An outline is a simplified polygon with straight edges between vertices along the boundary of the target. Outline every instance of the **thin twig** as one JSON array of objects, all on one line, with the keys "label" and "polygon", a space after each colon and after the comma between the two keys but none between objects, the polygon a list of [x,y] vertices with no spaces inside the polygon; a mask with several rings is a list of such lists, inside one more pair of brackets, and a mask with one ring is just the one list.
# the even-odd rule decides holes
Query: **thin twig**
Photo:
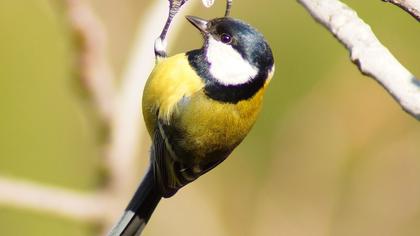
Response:
[{"label": "thin twig", "polygon": [[[100,19],[95,14],[90,4],[85,1],[79,0],[65,0],[69,19],[70,26],[80,41],[80,49],[78,53],[79,59],[79,69],[82,82],[91,98],[94,106],[109,129],[115,117],[115,103],[116,95],[115,78],[107,55],[108,51],[107,37],[105,29]],[[112,214],[113,210],[119,206],[114,202],[119,200],[113,197],[114,201],[109,201],[106,208],[102,208],[102,215],[101,222],[110,222],[114,216]],[[102,197],[106,197],[113,194],[113,189],[111,185],[106,185],[107,188],[102,191]],[[112,162],[111,165],[107,166],[111,173],[115,172]],[[104,155],[108,156],[109,152]]]},{"label": "thin twig", "polygon": [[67,7],[70,20],[70,25],[73,30],[81,40],[80,61],[80,66],[82,81],[92,98],[96,108],[97,108],[103,119],[109,123],[112,118],[114,106],[115,90],[115,79],[111,69],[110,63],[107,59],[107,40],[104,28],[99,19],[96,17],[91,8],[85,1],[77,0],[66,0]]},{"label": "thin twig", "polygon": [[372,31],[370,27],[359,18],[354,10],[337,0],[298,0],[310,13],[316,20],[327,28],[349,51],[351,55],[351,59],[359,68],[362,73],[368,75],[373,78],[383,86],[401,106],[407,113],[420,120],[420,81],[411,73],[390,53],[388,49],[381,44]]},{"label": "thin twig", "polygon": [[105,198],[100,195],[102,194],[89,194],[72,191],[54,187],[48,187],[43,184],[38,184],[14,179],[10,179],[2,177],[0,180],[0,201],[2,204],[21,208],[27,208],[59,215],[83,221],[98,222],[103,220],[105,215],[104,211],[107,207]]},{"label": "thin twig", "polygon": [[175,17],[181,8],[188,0],[169,0],[169,10],[167,19],[165,24],[159,37],[155,40],[154,44],[154,48],[156,60],[158,60],[158,58],[162,58],[167,56],[167,41],[166,36],[167,34],[174,17]]},{"label": "thin twig", "polygon": [[418,21],[420,22],[420,0],[382,0],[382,1],[391,3],[399,7],[411,15]]},{"label": "thin twig", "polygon": [[[114,86],[114,77],[111,68],[107,59],[107,50],[106,35],[103,27],[99,20],[95,15],[89,5],[83,1],[77,0],[65,0],[69,21],[70,27],[81,40],[80,61],[81,78],[93,100],[95,106],[103,119],[109,124],[113,116],[115,87]],[[107,199],[106,192],[90,193],[81,193],[60,188],[46,186],[41,184],[4,178],[0,178],[0,204],[33,209],[45,212],[61,215],[79,220],[87,221],[102,222],[107,219],[114,208]]]},{"label": "thin twig", "polygon": [[229,17],[230,15],[232,5],[232,1],[234,0],[227,0],[226,3],[225,17]]}]

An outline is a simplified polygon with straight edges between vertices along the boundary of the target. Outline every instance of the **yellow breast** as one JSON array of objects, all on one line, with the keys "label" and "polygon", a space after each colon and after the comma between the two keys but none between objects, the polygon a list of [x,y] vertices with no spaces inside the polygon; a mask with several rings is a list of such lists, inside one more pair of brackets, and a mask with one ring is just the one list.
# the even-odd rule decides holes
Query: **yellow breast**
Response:
[{"label": "yellow breast", "polygon": [[144,89],[142,105],[143,109],[143,114],[149,134],[152,134],[155,127],[156,118],[169,122],[173,113],[177,108],[177,104],[184,96],[189,97],[203,88],[204,84],[189,64],[187,57],[185,53],[181,53],[168,58],[163,59],[157,63],[146,84]]},{"label": "yellow breast", "polygon": [[264,91],[263,87],[255,96],[248,100],[241,101],[236,104],[218,102],[209,98],[201,91],[193,95],[188,106],[179,111],[182,115],[178,116],[174,121],[174,125],[177,125],[183,132],[183,139],[179,141],[179,145],[183,146],[188,152],[197,154],[195,156],[197,162],[206,157],[209,153],[225,151],[230,152],[245,138],[255,122],[260,111]]}]

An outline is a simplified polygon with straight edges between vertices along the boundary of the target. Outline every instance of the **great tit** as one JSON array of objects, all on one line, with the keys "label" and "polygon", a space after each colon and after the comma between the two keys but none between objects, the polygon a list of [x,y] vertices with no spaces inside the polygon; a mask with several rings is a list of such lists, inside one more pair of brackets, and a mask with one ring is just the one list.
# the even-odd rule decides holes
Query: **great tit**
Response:
[{"label": "great tit", "polygon": [[168,57],[164,53],[158,54],[157,62],[145,86],[142,101],[143,115],[147,129],[152,139],[150,167],[140,186],[132,199],[119,223],[110,235],[139,235],[161,198],[168,198],[175,194],[180,188],[193,181],[219,164],[238,146],[248,133],[255,122],[261,108],[264,92],[274,73],[274,61],[271,49],[261,33],[245,22],[229,17],[216,18],[209,21],[194,16],[187,16],[188,20],[200,31],[204,38],[204,44],[202,48]]}]

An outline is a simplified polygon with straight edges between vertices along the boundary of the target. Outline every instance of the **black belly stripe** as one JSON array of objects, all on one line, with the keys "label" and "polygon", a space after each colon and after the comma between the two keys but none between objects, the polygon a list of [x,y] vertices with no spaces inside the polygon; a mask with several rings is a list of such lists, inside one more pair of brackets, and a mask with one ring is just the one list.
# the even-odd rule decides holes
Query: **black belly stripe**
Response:
[{"label": "black belly stripe", "polygon": [[227,103],[231,103],[235,104],[242,100],[246,100],[252,97],[263,87],[268,75],[268,70],[263,70],[258,73],[256,77],[251,79],[248,83],[237,85],[224,85],[220,83],[213,77],[209,71],[210,64],[205,57],[204,49],[200,49],[198,50],[194,50],[187,53],[188,59],[190,64],[195,70],[199,76],[203,79],[206,84],[204,90],[206,95],[211,98],[218,101]]}]

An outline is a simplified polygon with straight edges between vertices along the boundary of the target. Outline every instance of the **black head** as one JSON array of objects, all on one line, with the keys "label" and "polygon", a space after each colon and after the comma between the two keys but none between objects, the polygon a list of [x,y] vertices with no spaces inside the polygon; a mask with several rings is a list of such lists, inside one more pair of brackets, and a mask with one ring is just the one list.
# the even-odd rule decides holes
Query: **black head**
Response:
[{"label": "black head", "polygon": [[228,17],[217,18],[209,21],[204,20],[198,17],[188,16],[187,19],[202,32],[205,39],[205,47],[208,47],[209,40],[213,39],[224,44],[229,45],[237,51],[241,55],[243,59],[247,61],[251,64],[260,69],[270,69],[274,63],[272,52],[270,47],[261,33],[250,25],[240,20]]},{"label": "black head", "polygon": [[[196,17],[188,16],[187,18],[194,26],[200,30],[203,35],[205,40],[203,48],[195,53],[201,56],[201,63],[195,65],[196,70],[202,71],[201,76],[208,77],[216,93],[223,87],[231,90],[230,93],[237,97],[235,101],[252,96],[259,88],[263,86],[265,81],[272,70],[274,65],[274,61],[271,49],[261,33],[248,24],[242,21],[228,17],[217,18],[209,21]],[[200,59],[198,56],[190,57],[190,61]]]}]

